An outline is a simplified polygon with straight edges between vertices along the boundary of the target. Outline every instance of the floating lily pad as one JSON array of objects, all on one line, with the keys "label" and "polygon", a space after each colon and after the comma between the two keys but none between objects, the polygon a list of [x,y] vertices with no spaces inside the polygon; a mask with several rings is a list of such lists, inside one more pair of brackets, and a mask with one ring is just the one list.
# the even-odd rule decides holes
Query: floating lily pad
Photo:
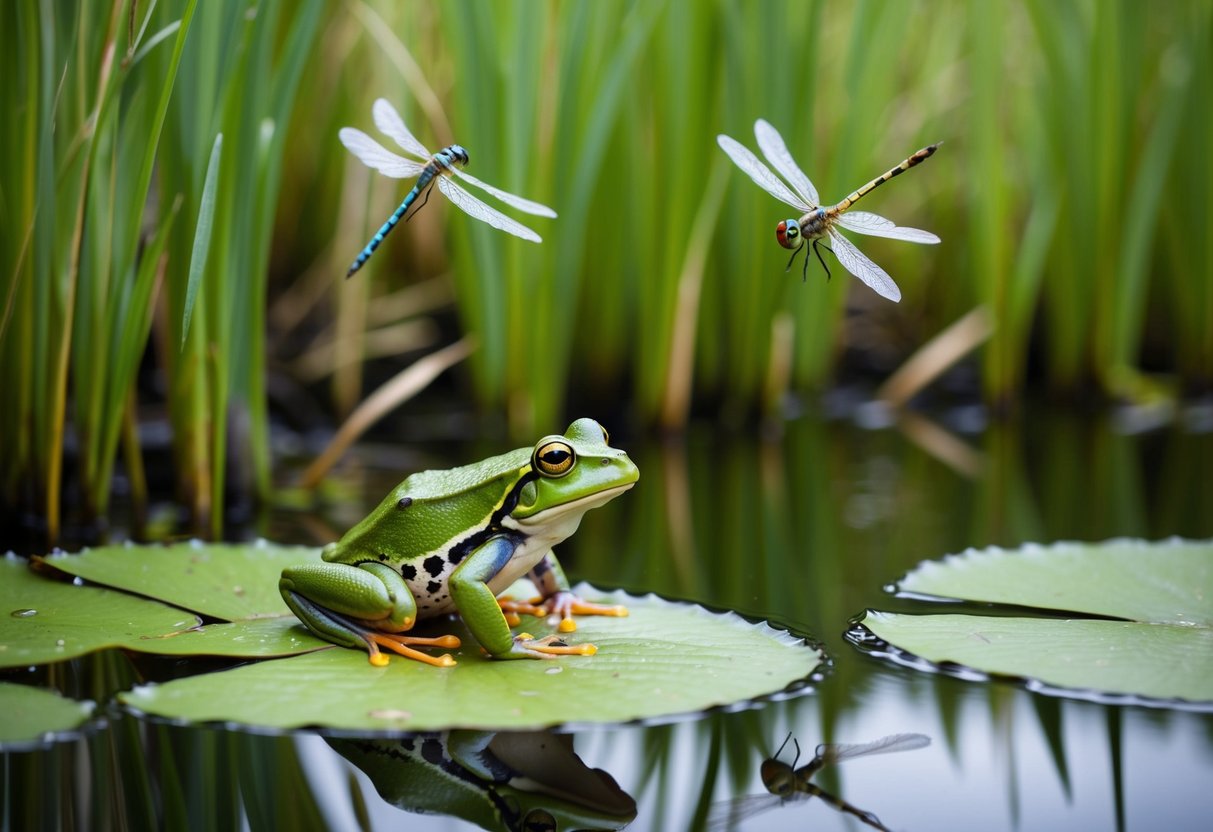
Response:
[{"label": "floating lily pad", "polygon": [[[56,569],[106,586],[80,586],[35,573],[14,556],[0,562],[0,613],[9,613],[0,619],[0,667],[35,665],[75,658],[96,650],[114,648],[169,655],[209,655],[248,658],[294,655],[331,646],[300,627],[276,591],[282,565],[319,557],[319,550],[261,544],[242,546],[180,544],[168,547],[111,546],[93,549],[78,555],[55,554],[44,559]],[[203,625],[194,612],[224,619],[223,612],[234,617],[228,622]]]},{"label": "floating lily pad", "polygon": [[143,652],[177,656],[219,656],[237,658],[270,658],[294,655],[333,647],[331,643],[317,638],[299,624],[298,620],[292,615],[287,617],[210,624],[165,636],[155,641],[145,640],[127,647]]},{"label": "floating lily pad", "polygon": [[940,614],[908,615],[869,611],[848,637],[869,647],[872,635],[892,648],[885,656],[912,665],[922,661],[947,668],[968,668],[986,674],[1022,677],[1043,688],[1213,705],[1213,541],[1197,542],[1174,539],[1157,543],[1119,539],[1100,544],[1064,543],[1008,551],[996,548],[969,552],[920,565],[897,584],[901,591],[912,594],[1080,614],[1082,618]]},{"label": "floating lily pad", "polygon": [[110,546],[88,549],[76,554],[53,554],[44,559],[46,563],[62,571],[89,581],[156,599],[213,618],[232,621],[291,616],[278,590],[279,575],[285,566],[320,559],[320,549],[313,547],[282,546],[262,541],[246,544],[207,544],[197,540],[168,546]]},{"label": "floating lily pad", "polygon": [[0,748],[6,751],[42,745],[52,741],[59,735],[72,732],[81,727],[93,713],[94,703],[90,701],[77,701],[66,698],[53,691],[26,685],[0,682]]},{"label": "floating lily pad", "polygon": [[[597,723],[655,719],[737,704],[783,691],[807,679],[821,661],[821,652],[791,635],[728,613],[715,613],[690,604],[604,593],[583,585],[576,590],[586,598],[628,605],[628,618],[578,617],[579,629],[566,639],[597,644],[598,655],[544,660],[492,661],[482,656],[472,636],[456,621],[442,622],[438,631],[456,633],[465,645],[453,653],[458,665],[442,669],[395,656],[387,667],[372,667],[363,651],[333,649],[139,688],[119,699],[136,710],[164,717],[199,722],[219,721],[285,728],[316,726],[352,730],[436,730],[454,727],[496,730],[573,723]],[[538,638],[555,632],[551,623],[524,617],[522,626]]]},{"label": "floating lily pad", "polygon": [[147,639],[155,639],[197,626],[199,622],[195,616],[182,610],[105,588],[80,586],[40,576],[31,571],[25,561],[10,556],[0,560],[0,667],[15,667],[45,664],[75,658],[93,651],[113,647],[140,648]]}]

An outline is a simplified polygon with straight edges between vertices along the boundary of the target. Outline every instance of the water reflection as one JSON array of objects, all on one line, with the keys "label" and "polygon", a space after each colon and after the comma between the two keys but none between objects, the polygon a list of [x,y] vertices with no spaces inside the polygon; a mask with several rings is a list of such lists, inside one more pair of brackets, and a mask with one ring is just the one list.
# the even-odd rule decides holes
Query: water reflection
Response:
[{"label": "water reflection", "polygon": [[[786,803],[815,797],[840,812],[852,815],[864,824],[884,832],[891,832],[874,813],[864,810],[813,783],[812,777],[824,767],[860,757],[918,749],[930,745],[930,739],[922,734],[898,734],[861,744],[819,744],[810,762],[797,768],[801,753],[799,742],[789,733],[774,756],[763,760],[759,771],[767,795],[751,795],[713,805],[707,825],[710,830],[732,829],[742,820]],[[794,743],[795,755],[790,764],[779,759],[790,739]]]},{"label": "water reflection", "polygon": [[515,832],[543,832],[570,829],[616,830],[628,825],[636,815],[636,803],[607,772],[587,767],[573,750],[573,736],[544,731],[502,733],[457,731],[418,735],[395,740],[347,739],[328,741],[337,752],[367,774],[382,800],[407,812],[436,813],[458,817],[485,829]]},{"label": "water reflection", "polygon": [[[924,559],[973,547],[1066,539],[1213,537],[1213,434],[1174,429],[1125,434],[1112,420],[1029,411],[1024,422],[940,442],[935,430],[866,430],[846,422],[795,421],[777,443],[698,429],[679,442],[648,445],[621,439],[645,476],[629,497],[591,513],[558,554],[572,578],[735,609],[789,625],[822,639],[835,662],[812,696],[661,727],[625,726],[565,736],[585,770],[603,769],[635,803],[634,830],[699,829],[705,825],[713,804],[764,792],[761,765],[787,733],[831,743],[914,731],[934,738],[928,748],[820,770],[812,783],[905,830],[1200,829],[1213,817],[1213,716],[1045,697],[1007,683],[974,683],[886,665],[856,652],[841,636],[850,617],[865,608],[902,609],[881,589]],[[471,829],[470,821],[403,815],[391,797],[323,741],[164,726],[122,715],[99,733],[39,753],[7,753],[0,827],[366,828]],[[112,659],[101,668],[74,661],[35,673],[4,673],[5,680],[52,685],[76,697],[107,701],[113,691],[147,679],[146,667]],[[740,830],[855,829],[858,822],[808,800],[742,819]],[[336,506],[324,525],[336,531],[357,521],[405,472],[367,467],[349,481],[361,498]],[[284,542],[314,542],[302,514],[278,513],[257,533]],[[479,457],[464,451],[434,464]]]}]

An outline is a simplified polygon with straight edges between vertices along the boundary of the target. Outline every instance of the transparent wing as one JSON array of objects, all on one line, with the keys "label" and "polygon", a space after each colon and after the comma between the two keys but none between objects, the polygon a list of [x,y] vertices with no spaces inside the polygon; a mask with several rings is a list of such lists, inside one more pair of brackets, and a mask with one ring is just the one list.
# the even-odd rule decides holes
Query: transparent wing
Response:
[{"label": "transparent wing", "polygon": [[380,131],[391,138],[402,148],[411,154],[428,161],[432,155],[413,135],[405,125],[402,119],[392,104],[385,99],[379,98],[374,102],[372,110],[373,120]]},{"label": "transparent wing", "polygon": [[809,179],[797,165],[778,131],[764,119],[758,119],[755,124],[755,135],[760,149],[779,174],[783,176],[811,207],[817,207],[820,203],[818,192]]},{"label": "transparent wing", "polygon": [[840,263],[851,273],[883,297],[896,302],[901,298],[900,290],[890,276],[882,269],[857,249],[835,229],[830,228],[828,232],[833,246],[833,252]]},{"label": "transparent wing", "polygon": [[490,194],[507,204],[517,209],[533,215],[555,218],[557,215],[551,208],[504,191],[488,184],[455,167],[454,171],[455,175]]},{"label": "transparent wing", "polygon": [[438,189],[458,207],[473,217],[487,223],[493,227],[502,230],[529,241],[540,243],[541,239],[538,234],[489,206],[460,187],[449,176],[438,176]]},{"label": "transparent wing", "polygon": [[809,796],[798,792],[783,798],[770,794],[754,794],[715,803],[710,807],[706,822],[706,828],[715,832],[723,832],[734,828],[743,822],[780,805],[802,801]]},{"label": "transparent wing", "polygon": [[887,736],[871,742],[858,744],[824,744],[817,746],[816,755],[829,763],[839,762],[863,756],[912,750],[924,747],[930,744],[930,738],[924,735],[915,733],[906,733]]},{"label": "transparent wing", "polygon": [[869,212],[854,211],[841,214],[836,221],[841,226],[857,233],[925,244],[940,243],[940,238],[932,233],[918,229],[897,226],[890,220]]},{"label": "transparent wing", "polygon": [[339,132],[339,138],[344,145],[366,165],[375,169],[386,176],[394,178],[408,178],[418,176],[425,167],[423,163],[411,161],[387,150],[366,134],[354,128],[344,127]]},{"label": "transparent wing", "polygon": [[815,207],[806,203],[801,197],[797,196],[745,147],[727,135],[720,134],[716,137],[718,144],[741,170],[750,176],[752,180],[771,195],[785,203],[803,212],[807,212]]}]

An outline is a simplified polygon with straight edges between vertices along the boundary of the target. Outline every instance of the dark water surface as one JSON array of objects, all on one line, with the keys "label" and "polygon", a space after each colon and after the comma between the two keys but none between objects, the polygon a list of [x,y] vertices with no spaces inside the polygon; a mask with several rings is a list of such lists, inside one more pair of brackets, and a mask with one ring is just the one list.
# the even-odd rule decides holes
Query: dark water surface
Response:
[{"label": "dark water surface", "polygon": [[[755,709],[652,727],[629,726],[576,733],[575,751],[588,766],[605,769],[636,802],[635,830],[701,827],[716,804],[763,792],[758,767],[791,732],[808,758],[819,742],[863,742],[906,731],[930,736],[928,748],[849,761],[820,772],[812,781],[900,830],[1205,829],[1213,815],[1213,714],[1059,698],[1033,693],[1013,683],[967,681],[898,667],[861,653],[842,638],[849,619],[867,608],[901,609],[883,589],[919,562],[975,546],[1130,537],[1213,537],[1213,435],[1196,410],[1148,431],[1127,413],[1088,418],[1034,412],[1018,426],[959,436],[927,421],[868,431],[849,421],[795,420],[780,439],[761,441],[696,429],[683,441],[643,446],[621,440],[642,472],[636,489],[586,517],[580,531],[557,552],[571,578],[698,601],[774,620],[823,641],[834,663],[813,693]],[[475,827],[448,817],[407,813],[380,798],[368,777],[318,735],[274,736],[153,724],[115,713],[107,730],[41,752],[4,754],[3,828],[284,827],[455,829]],[[282,542],[319,543],[355,521],[407,472],[366,465],[347,479],[352,497],[323,518],[276,512],[260,533]],[[737,803],[738,829],[867,829],[817,799],[785,805]],[[52,669],[44,679],[83,697],[138,677],[126,657],[112,656]],[[504,449],[491,446],[424,463],[449,466]],[[945,420],[962,429],[973,413]]]}]

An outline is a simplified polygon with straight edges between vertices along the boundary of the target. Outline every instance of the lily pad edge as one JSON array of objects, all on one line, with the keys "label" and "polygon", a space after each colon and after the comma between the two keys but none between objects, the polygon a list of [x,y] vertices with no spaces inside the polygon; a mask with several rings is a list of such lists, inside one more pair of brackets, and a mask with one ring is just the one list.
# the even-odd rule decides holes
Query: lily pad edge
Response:
[{"label": "lily pad edge", "polygon": [[1058,698],[1086,701],[1101,705],[1134,706],[1213,714],[1213,702],[1148,696],[1139,694],[1114,693],[1091,688],[1069,687],[1051,684],[1038,679],[1019,675],[988,672],[952,661],[934,662],[888,642],[878,636],[862,623],[867,616],[884,612],[870,608],[853,618],[843,637],[864,654],[913,670],[929,674],[946,676],[970,682],[1003,683],[1020,687],[1031,692]]}]

